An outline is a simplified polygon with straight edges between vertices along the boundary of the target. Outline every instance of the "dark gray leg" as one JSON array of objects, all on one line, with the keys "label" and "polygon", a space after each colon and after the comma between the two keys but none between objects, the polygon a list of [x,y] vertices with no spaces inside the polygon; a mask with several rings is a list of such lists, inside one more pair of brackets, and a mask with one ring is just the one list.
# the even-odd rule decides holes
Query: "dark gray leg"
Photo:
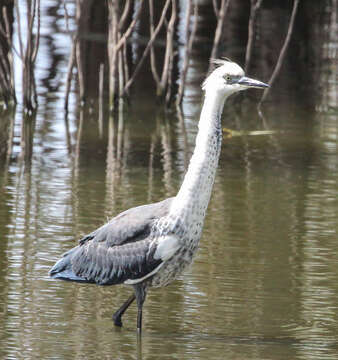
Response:
[{"label": "dark gray leg", "polygon": [[115,325],[121,327],[122,325],[121,317],[136,298],[135,294],[134,294],[128,298],[123,304],[113,315],[113,320]]},{"label": "dark gray leg", "polygon": [[138,308],[137,325],[137,329],[138,333],[141,333],[142,329],[142,312],[143,304],[145,300],[146,296],[146,286],[143,284],[138,284],[134,286],[134,287],[136,298]]}]

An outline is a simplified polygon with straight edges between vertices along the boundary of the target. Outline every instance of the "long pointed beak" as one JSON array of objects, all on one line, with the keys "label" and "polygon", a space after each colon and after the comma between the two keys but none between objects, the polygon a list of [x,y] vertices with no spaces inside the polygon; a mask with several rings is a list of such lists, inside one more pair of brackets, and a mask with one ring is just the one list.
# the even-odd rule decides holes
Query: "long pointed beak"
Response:
[{"label": "long pointed beak", "polygon": [[246,77],[243,77],[239,79],[238,84],[250,88],[248,87],[259,88],[268,88],[269,86],[269,85],[260,81]]}]

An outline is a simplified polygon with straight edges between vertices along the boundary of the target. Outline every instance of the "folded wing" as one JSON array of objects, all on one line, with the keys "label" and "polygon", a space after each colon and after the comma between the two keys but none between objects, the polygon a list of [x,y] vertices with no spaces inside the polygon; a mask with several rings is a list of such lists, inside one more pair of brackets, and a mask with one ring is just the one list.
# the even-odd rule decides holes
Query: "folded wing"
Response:
[{"label": "folded wing", "polygon": [[129,280],[133,282],[146,277],[156,272],[156,269],[160,267],[163,260],[155,255],[156,249],[152,244],[151,231],[154,222],[159,218],[168,214],[172,198],[157,203],[136,207],[128,210],[118,215],[109,222],[85,237],[81,239],[78,246],[65,253],[61,259],[54,265],[50,272],[51,277],[65,280],[96,283],[103,285],[109,285],[122,283]]}]

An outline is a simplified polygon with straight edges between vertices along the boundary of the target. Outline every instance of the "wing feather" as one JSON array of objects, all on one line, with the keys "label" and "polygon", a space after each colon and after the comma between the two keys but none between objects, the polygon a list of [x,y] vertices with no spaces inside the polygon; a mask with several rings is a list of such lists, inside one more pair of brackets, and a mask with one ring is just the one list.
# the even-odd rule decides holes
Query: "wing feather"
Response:
[{"label": "wing feather", "polygon": [[152,239],[150,235],[153,224],[159,218],[166,215],[169,210],[171,202],[173,198],[170,198],[157,203],[135,207],[124,212],[115,217],[109,222],[93,232],[84,237],[79,241],[79,245],[67,252],[63,256],[54,266],[49,273],[52,277],[66,280],[96,283],[103,285],[109,285],[122,283],[128,281],[135,282],[139,279],[145,278],[155,271],[164,260],[155,254],[156,248],[153,244]]},{"label": "wing feather", "polygon": [[133,280],[144,277],[162,263],[162,259],[155,259],[154,256],[155,249],[151,250],[151,242],[149,238],[145,240],[107,248],[105,245],[95,242],[90,242],[83,246],[79,246],[77,251],[74,254],[71,260],[73,273],[79,277],[85,279],[89,282],[94,282],[103,285],[110,285],[122,283],[129,279]]},{"label": "wing feather", "polygon": [[106,224],[102,226],[93,232],[83,237],[79,242],[80,245],[92,240],[99,242],[105,242],[109,246],[121,245],[130,242],[134,242],[145,239],[149,234],[154,221],[163,216],[167,215],[173,198],[170,198],[156,203],[135,207],[125,211],[113,218]]}]

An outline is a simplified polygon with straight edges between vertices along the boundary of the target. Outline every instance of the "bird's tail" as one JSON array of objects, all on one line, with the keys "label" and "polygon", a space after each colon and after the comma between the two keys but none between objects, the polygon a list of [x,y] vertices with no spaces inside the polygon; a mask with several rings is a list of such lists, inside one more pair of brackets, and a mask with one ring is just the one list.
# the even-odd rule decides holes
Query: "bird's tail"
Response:
[{"label": "bird's tail", "polygon": [[49,272],[50,277],[57,279],[73,281],[84,282],[88,282],[87,280],[75,274],[72,269],[72,265],[71,261],[73,254],[78,248],[78,246],[74,247],[74,248],[63,254],[62,258],[58,261],[54,265]]}]

